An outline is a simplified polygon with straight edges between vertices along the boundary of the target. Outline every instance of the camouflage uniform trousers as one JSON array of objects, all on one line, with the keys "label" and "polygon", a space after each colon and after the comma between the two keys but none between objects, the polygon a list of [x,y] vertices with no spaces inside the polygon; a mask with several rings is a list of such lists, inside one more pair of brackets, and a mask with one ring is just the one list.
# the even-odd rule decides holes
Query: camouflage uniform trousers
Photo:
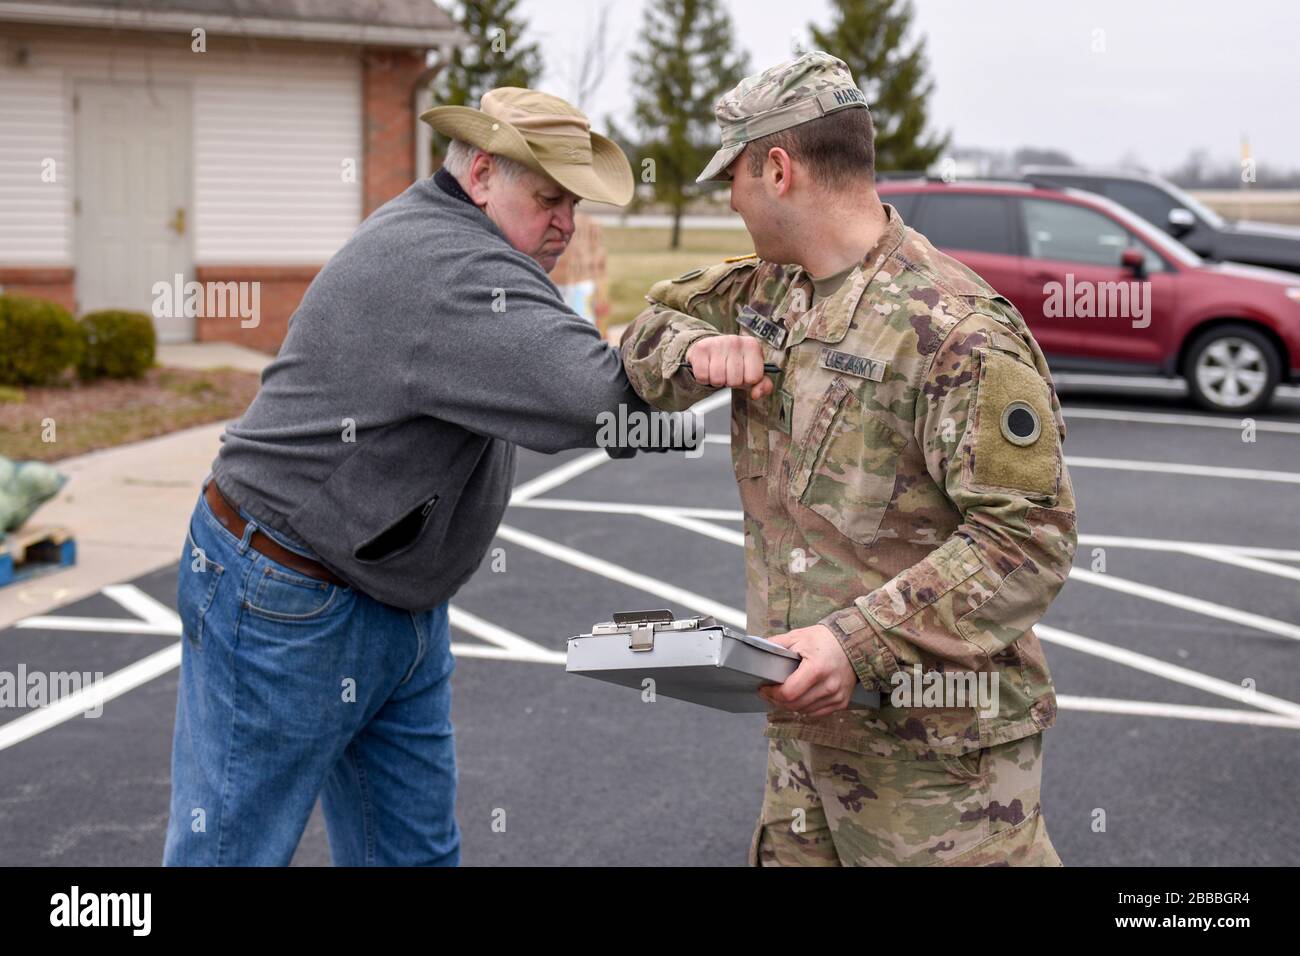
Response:
[{"label": "camouflage uniform trousers", "polygon": [[983,865],[1062,866],[1048,835],[1040,804],[1043,737],[1042,733],[960,755],[930,759],[876,757],[793,739],[770,740],[765,797],[750,849],[749,864],[755,866],[979,866]]}]

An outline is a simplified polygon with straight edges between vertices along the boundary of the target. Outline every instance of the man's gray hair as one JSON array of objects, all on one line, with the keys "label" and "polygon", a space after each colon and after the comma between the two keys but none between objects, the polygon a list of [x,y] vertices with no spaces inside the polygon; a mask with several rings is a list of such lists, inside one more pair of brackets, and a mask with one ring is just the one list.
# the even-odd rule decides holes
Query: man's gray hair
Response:
[{"label": "man's gray hair", "polygon": [[476,154],[483,153],[491,158],[494,166],[508,183],[518,180],[527,168],[523,164],[503,156],[488,153],[484,150],[461,141],[451,139],[442,165],[459,180],[464,181],[468,176],[471,165]]}]

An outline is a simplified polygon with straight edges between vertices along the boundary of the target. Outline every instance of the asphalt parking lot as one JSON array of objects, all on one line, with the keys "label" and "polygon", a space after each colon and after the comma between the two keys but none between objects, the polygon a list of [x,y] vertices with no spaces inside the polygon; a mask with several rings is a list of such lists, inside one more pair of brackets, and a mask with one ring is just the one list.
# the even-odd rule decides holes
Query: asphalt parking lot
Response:
[{"label": "asphalt parking lot", "polygon": [[[1040,628],[1060,700],[1059,722],[1046,735],[1043,803],[1050,833],[1066,865],[1295,865],[1300,862],[1300,827],[1293,809],[1300,763],[1300,391],[1291,390],[1255,422],[1254,441],[1244,441],[1242,420],[1208,416],[1191,408],[1175,388],[1060,376],[1069,432],[1066,449],[1079,504],[1080,544],[1075,572]],[[454,600],[454,709],[460,770],[458,805],[465,864],[742,865],[760,802],[766,749],[761,716],[723,714],[665,698],[646,705],[636,692],[564,674],[564,641],[618,610],[656,607],[743,617],[744,589],[737,504],[723,406],[705,416],[713,441],[698,460],[655,454],[624,462],[581,451],[550,457],[521,451],[517,493],[495,545],[504,549],[505,571],[484,567]],[[103,672],[116,692],[97,719],[0,708],[0,865],[156,865],[161,859],[169,795],[169,757],[179,655],[174,569],[166,568],[0,632],[0,670]],[[308,825],[294,864],[328,865],[329,853],[319,808]],[[492,828],[498,810],[507,812],[505,832]],[[1093,830],[1097,809],[1105,810],[1105,832]]]}]

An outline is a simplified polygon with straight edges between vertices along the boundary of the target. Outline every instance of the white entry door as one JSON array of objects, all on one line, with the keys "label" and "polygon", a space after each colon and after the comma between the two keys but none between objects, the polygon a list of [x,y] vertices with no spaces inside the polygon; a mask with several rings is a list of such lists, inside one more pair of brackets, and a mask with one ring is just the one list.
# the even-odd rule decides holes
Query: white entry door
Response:
[{"label": "white entry door", "polygon": [[173,286],[178,273],[191,281],[191,241],[190,96],[184,87],[78,83],[75,89],[76,140],[75,193],[78,212],[76,223],[76,268],[78,305],[82,312],[108,308],[130,309],[152,314],[160,341],[188,341],[194,338],[194,319],[185,317],[181,308],[167,308],[158,316],[153,308],[155,282]]}]

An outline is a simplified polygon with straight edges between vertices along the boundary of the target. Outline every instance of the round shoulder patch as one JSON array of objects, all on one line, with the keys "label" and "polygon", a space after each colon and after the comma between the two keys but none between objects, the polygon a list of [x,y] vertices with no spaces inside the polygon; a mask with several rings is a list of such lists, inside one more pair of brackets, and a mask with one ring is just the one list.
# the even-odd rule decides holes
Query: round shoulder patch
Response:
[{"label": "round shoulder patch", "polygon": [[1011,401],[1004,409],[1001,416],[1001,433],[1005,439],[1016,445],[1027,446],[1036,442],[1041,433],[1041,424],[1038,413],[1028,403],[1021,401]]}]

